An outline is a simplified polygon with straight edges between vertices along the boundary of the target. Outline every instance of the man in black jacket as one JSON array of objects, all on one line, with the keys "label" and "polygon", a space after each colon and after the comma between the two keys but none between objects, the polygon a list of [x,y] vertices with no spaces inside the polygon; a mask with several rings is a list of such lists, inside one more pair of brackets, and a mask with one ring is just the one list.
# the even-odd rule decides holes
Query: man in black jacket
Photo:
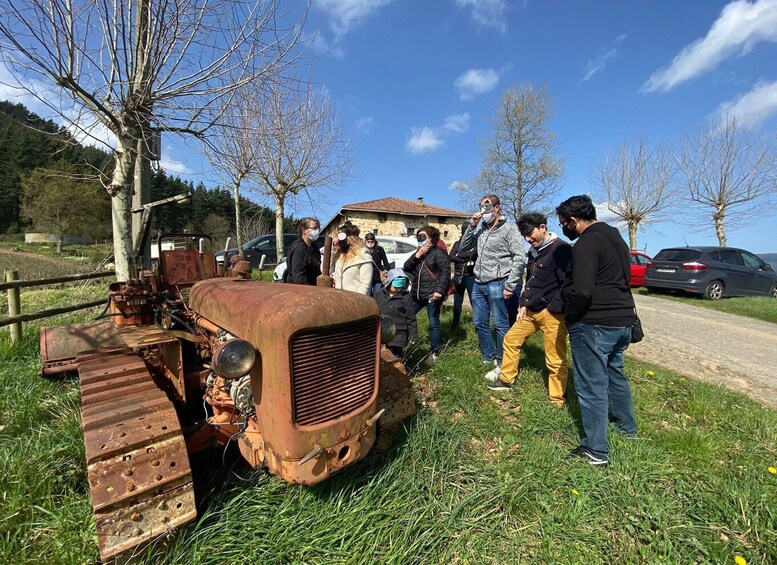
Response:
[{"label": "man in black jacket", "polygon": [[[461,245],[461,241],[459,240],[453,244],[449,257],[454,266],[454,270],[453,281],[455,289],[453,307],[452,321],[451,326],[456,329],[459,325],[463,305],[464,293],[467,292],[471,304],[472,301],[472,295],[475,282],[474,267],[477,258],[476,241],[465,247]],[[461,232],[463,237],[463,235],[469,225],[469,220],[462,224]]]},{"label": "man in black jacket", "polygon": [[371,297],[381,290],[383,284],[382,277],[385,277],[390,267],[384,248],[378,244],[374,233],[368,232],[364,238],[367,250],[371,257],[373,265],[373,271],[370,292]]},{"label": "man in black jacket", "polygon": [[521,234],[530,245],[527,280],[520,298],[517,320],[504,337],[502,365],[486,375],[491,390],[512,390],[519,371],[520,350],[525,340],[541,330],[544,340],[545,362],[549,372],[548,388],[550,401],[559,407],[565,404],[564,396],[568,377],[566,337],[568,332],[564,321],[561,291],[566,271],[572,259],[572,247],[547,229],[547,217],[540,213],[526,213],[518,219],[518,228]]},{"label": "man in black jacket", "polygon": [[573,379],[578,396],[584,436],[579,447],[570,452],[570,456],[581,457],[591,465],[606,466],[609,461],[609,447],[607,439],[608,420],[612,420],[618,429],[628,436],[634,436],[637,430],[630,387],[624,373],[624,352],[630,343],[631,329],[635,321],[635,306],[629,285],[630,275],[628,247],[617,229],[596,220],[596,211],[589,196],[581,195],[569,198],[556,208],[559,223],[565,236],[571,240],[580,239],[574,246],[572,268],[567,272],[562,292],[573,360]]},{"label": "man in black jacket", "polygon": [[318,219],[314,217],[306,217],[299,220],[296,226],[299,238],[292,243],[287,251],[286,264],[287,268],[284,274],[284,282],[296,284],[303,284],[315,286],[317,277],[321,274],[321,253],[315,242],[319,236],[320,224]]}]

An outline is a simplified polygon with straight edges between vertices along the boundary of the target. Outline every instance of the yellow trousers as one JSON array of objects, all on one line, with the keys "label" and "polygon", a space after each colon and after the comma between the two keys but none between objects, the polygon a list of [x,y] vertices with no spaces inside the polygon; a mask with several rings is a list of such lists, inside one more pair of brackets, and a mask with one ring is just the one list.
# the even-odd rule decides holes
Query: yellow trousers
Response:
[{"label": "yellow trousers", "polygon": [[529,312],[512,326],[505,336],[503,343],[503,359],[500,371],[499,378],[505,383],[514,383],[518,374],[520,359],[520,349],[526,340],[540,330],[543,334],[544,340],[545,363],[549,373],[548,387],[550,400],[556,404],[563,404],[565,391],[568,378],[567,353],[567,330],[564,320],[563,314],[554,314],[545,309],[538,312]]}]

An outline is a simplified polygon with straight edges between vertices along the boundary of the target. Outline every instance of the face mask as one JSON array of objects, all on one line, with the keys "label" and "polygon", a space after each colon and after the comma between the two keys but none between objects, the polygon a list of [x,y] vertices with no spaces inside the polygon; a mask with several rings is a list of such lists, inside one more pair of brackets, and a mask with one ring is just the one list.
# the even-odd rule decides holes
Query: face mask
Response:
[{"label": "face mask", "polygon": [[576,240],[579,236],[573,229],[569,228],[565,225],[563,226],[562,227],[562,231],[565,237],[566,237],[571,241],[572,241]]},{"label": "face mask", "polygon": [[482,219],[484,223],[489,224],[494,221],[494,215],[493,210],[492,212],[483,214]]},{"label": "face mask", "polygon": [[417,239],[417,245],[419,248],[424,246],[426,242],[427,238],[425,235],[419,235]]},{"label": "face mask", "polygon": [[320,230],[316,229],[312,231],[309,236],[312,241],[316,241],[318,238],[320,234]]},{"label": "face mask", "polygon": [[367,247],[373,248],[375,246],[375,242],[371,240],[367,240],[366,243]]},{"label": "face mask", "polygon": [[400,289],[404,288],[406,284],[406,280],[405,277],[395,277],[391,282],[391,286],[396,289]]}]

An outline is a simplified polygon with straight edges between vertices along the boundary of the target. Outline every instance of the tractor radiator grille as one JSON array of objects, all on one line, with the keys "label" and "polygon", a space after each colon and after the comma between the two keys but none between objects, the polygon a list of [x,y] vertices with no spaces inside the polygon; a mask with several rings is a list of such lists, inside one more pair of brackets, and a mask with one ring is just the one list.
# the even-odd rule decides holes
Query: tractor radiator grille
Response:
[{"label": "tractor radiator grille", "polygon": [[315,425],[343,416],[365,404],[374,395],[376,364],[376,343],[378,332],[378,320],[373,318],[342,326],[302,331],[291,338],[291,374],[294,422],[300,425]]}]

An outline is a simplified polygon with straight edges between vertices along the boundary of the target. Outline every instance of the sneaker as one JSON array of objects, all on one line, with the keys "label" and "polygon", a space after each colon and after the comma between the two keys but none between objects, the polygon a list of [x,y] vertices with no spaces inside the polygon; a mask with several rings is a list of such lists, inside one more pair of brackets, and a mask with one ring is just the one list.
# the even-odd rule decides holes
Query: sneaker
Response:
[{"label": "sneaker", "polygon": [[498,378],[500,371],[500,367],[496,366],[498,367],[496,367],[485,374],[485,379],[490,382],[495,382]]},{"label": "sneaker", "polygon": [[497,366],[497,363],[495,359],[491,360],[487,360],[483,359],[482,362],[482,364],[487,365],[492,365]]},{"label": "sneaker", "polygon": [[575,449],[569,452],[568,457],[578,457],[586,460],[590,466],[598,466],[605,467],[609,464],[608,460],[595,455],[586,447],[580,446]]},{"label": "sneaker", "polygon": [[492,382],[487,385],[490,390],[497,391],[506,391],[511,390],[515,387],[513,383],[507,383],[498,378],[493,382]]},{"label": "sneaker", "polygon": [[426,359],[426,363],[429,365],[434,365],[437,361],[439,357],[439,353],[431,353],[427,355]]}]

